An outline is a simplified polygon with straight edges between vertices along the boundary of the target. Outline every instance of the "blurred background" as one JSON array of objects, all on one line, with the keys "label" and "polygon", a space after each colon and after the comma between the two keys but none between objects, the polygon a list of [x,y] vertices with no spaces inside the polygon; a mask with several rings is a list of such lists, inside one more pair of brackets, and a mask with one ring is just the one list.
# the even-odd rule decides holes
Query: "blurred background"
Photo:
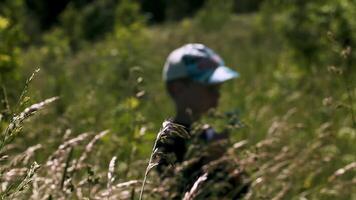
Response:
[{"label": "blurred background", "polygon": [[[0,124],[4,145],[0,150],[0,156],[10,156],[1,169],[2,195],[10,195],[9,183],[21,183],[25,174],[7,177],[9,169],[29,169],[32,161],[45,165],[58,147],[68,139],[89,131],[94,136],[102,130],[111,130],[102,136],[86,160],[92,171],[88,170],[89,177],[97,177],[98,185],[103,185],[109,163],[113,156],[117,157],[117,182],[142,178],[155,138],[163,121],[174,114],[173,106],[165,90],[161,77],[161,72],[165,59],[172,50],[186,43],[196,42],[205,44],[220,54],[227,64],[240,73],[241,77],[224,85],[219,109],[220,117],[208,116],[205,120],[221,130],[236,125],[231,131],[232,142],[245,140],[249,143],[236,157],[259,157],[249,168],[254,184],[250,198],[281,199],[356,199],[355,181],[356,157],[356,80],[355,66],[356,56],[356,2],[352,0],[294,1],[272,0],[155,0],[0,0],[0,83],[1,87]],[[53,96],[59,96],[58,100],[39,113],[24,122],[16,133],[4,140],[7,128],[24,109]],[[14,164],[11,160],[39,143],[41,151],[31,154],[27,161]],[[89,140],[71,148],[73,158],[80,156]],[[52,193],[67,199],[75,198],[64,191],[63,186],[59,189],[55,187]],[[260,151],[255,150],[272,140],[277,141]],[[22,195],[33,197],[34,185]],[[42,170],[42,177],[48,177],[46,170]],[[80,187],[72,177],[74,188]],[[52,192],[45,191],[42,196],[48,195]]]}]

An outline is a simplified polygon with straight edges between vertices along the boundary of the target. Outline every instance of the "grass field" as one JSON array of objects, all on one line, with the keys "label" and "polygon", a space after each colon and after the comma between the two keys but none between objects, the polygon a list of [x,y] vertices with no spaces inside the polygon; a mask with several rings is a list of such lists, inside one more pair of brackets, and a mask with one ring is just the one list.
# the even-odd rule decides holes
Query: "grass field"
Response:
[{"label": "grass field", "polygon": [[[139,22],[127,28],[117,28],[113,33],[94,43],[84,43],[79,51],[70,50],[70,43],[60,29],[47,34],[43,45],[31,46],[21,53],[20,73],[29,78],[38,66],[39,70],[28,85],[28,90],[18,104],[10,97],[10,109],[18,116],[26,107],[56,95],[60,98],[46,106],[28,120],[13,120],[15,129],[6,129],[12,119],[4,117],[1,123],[3,134],[8,130],[10,134],[8,142],[0,151],[1,192],[2,198],[23,199],[72,199],[137,199],[154,141],[164,120],[174,115],[173,107],[161,80],[161,72],[165,59],[170,51],[186,43],[195,42],[204,43],[220,54],[227,64],[239,72],[241,77],[223,85],[220,105],[215,115],[205,117],[202,121],[211,123],[217,130],[230,129],[232,144],[226,159],[239,166],[248,173],[252,186],[245,199],[356,199],[356,181],[355,177],[356,157],[355,100],[356,96],[355,73],[341,74],[334,65],[316,66],[311,70],[292,59],[290,50],[274,27],[264,23],[259,14],[233,16],[224,24],[219,27],[204,28],[197,19],[188,19],[178,22],[147,27]],[[145,199],[155,199],[172,194],[164,187],[153,170],[149,175],[144,195]],[[202,183],[202,191],[210,188]],[[35,160],[39,164],[39,168],[32,164]],[[31,113],[24,114],[26,119]]]}]

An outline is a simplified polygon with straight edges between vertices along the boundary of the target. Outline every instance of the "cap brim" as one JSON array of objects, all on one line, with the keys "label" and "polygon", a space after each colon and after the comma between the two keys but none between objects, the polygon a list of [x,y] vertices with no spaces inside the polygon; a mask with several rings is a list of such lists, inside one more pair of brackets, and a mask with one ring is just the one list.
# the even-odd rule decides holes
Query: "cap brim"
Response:
[{"label": "cap brim", "polygon": [[215,69],[213,73],[210,77],[208,83],[211,84],[216,84],[224,82],[231,79],[239,77],[239,73],[235,71],[228,67],[224,66],[219,66],[219,67]]}]

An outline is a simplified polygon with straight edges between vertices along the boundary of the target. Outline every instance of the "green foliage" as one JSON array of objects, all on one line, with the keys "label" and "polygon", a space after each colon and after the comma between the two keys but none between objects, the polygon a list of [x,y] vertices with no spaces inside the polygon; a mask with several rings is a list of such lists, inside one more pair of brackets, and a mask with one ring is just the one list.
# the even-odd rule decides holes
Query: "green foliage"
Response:
[{"label": "green foliage", "polygon": [[185,17],[193,16],[196,12],[197,10],[203,6],[205,1],[203,0],[195,0],[187,1],[177,0],[173,0],[168,4],[166,4],[166,7],[165,14],[168,20],[177,20],[181,19]]},{"label": "green foliage", "polygon": [[258,11],[261,5],[262,3],[263,5],[264,0],[234,0],[234,4],[233,9],[235,13],[246,13],[251,12]]},{"label": "green foliage", "polygon": [[[40,166],[35,162],[32,163],[31,166],[24,166],[23,170],[24,174],[19,170],[17,174],[14,165],[17,165],[13,163],[20,162],[14,158],[10,162],[6,162],[9,157],[7,154],[8,148],[16,137],[22,132],[24,121],[31,117],[41,110],[49,104],[57,100],[57,97],[50,98],[38,103],[32,105],[28,107],[22,111],[17,111],[29,100],[25,98],[28,90],[28,86],[32,80],[35,74],[33,74],[27,81],[24,89],[21,95],[18,100],[18,103],[11,109],[8,105],[6,110],[1,110],[0,119],[0,161],[7,164],[0,167],[0,178],[3,180],[9,179],[10,176],[19,176],[10,183],[5,184],[3,189],[0,190],[0,199],[12,199],[18,196],[23,194],[29,186],[33,179],[33,177]],[[11,117],[4,116],[5,113]],[[24,158],[16,158],[21,160]],[[15,175],[13,171],[11,170],[15,170]],[[28,164],[28,161],[25,162]]]},{"label": "green foliage", "polygon": [[[246,199],[353,199],[354,192],[355,156],[355,136],[354,101],[355,87],[352,83],[356,75],[350,68],[354,54],[342,43],[350,36],[352,44],[354,22],[348,18],[355,12],[344,5],[354,6],[349,0],[330,2],[330,12],[320,1],[283,3],[284,10],[276,14],[268,13],[273,7],[255,15],[230,16],[231,3],[210,0],[195,18],[148,28],[138,10],[138,5],[127,0],[111,7],[110,1],[105,0],[82,7],[68,6],[61,18],[62,25],[54,28],[41,36],[41,42],[20,51],[15,60],[22,63],[17,72],[23,76],[32,73],[34,68],[40,66],[41,70],[26,91],[19,109],[12,110],[17,101],[7,98],[6,92],[2,92],[2,103],[0,119],[3,140],[7,136],[4,148],[0,152],[0,178],[2,183],[1,192],[7,196],[22,189],[24,184],[32,187],[19,194],[19,198],[50,199],[106,199],[136,198],[145,172],[152,145],[163,120],[172,116],[173,109],[161,79],[162,66],[166,57],[172,49],[189,42],[201,42],[212,48],[223,57],[227,65],[239,71],[241,77],[223,85],[220,106],[216,112],[202,119],[220,131],[229,130],[233,144],[222,144],[229,150],[215,162],[207,162],[204,169],[213,176],[201,176],[197,198],[230,186],[223,181],[227,177],[233,177],[241,170],[247,172],[252,185]],[[170,169],[178,175],[163,182],[152,170],[148,178],[143,195],[145,199],[177,196],[172,187],[187,180],[180,173],[189,162],[176,165]],[[51,96],[60,96],[59,100],[48,109],[44,110],[44,116],[35,116],[25,124],[26,107],[32,108],[30,102],[41,102]],[[193,147],[189,159],[193,161],[218,147],[201,144]],[[0,31],[8,31],[9,24],[16,25],[8,15],[2,15],[0,22]],[[279,31],[262,29],[256,21],[262,17],[271,26],[280,26]],[[309,73],[301,67],[303,62],[316,67],[318,73]],[[7,134],[6,127],[17,119],[19,123],[15,123],[16,134]],[[300,62],[289,59],[290,53],[304,59]],[[219,173],[220,166],[227,166],[228,175]],[[189,187],[177,195],[192,194]],[[30,166],[36,160],[42,167],[37,171],[36,165]],[[198,181],[200,177],[191,177],[190,182]],[[14,91],[13,87],[6,87],[4,91]],[[23,40],[15,38],[16,46]],[[288,43],[283,43],[281,36],[287,39]],[[0,74],[11,79],[10,74]],[[156,150],[151,155],[161,155]],[[150,162],[149,170],[156,162]],[[8,37],[16,36],[14,31]],[[332,12],[336,19],[329,17]],[[326,68],[326,63],[333,66]]]},{"label": "green foliage", "polygon": [[[24,17],[23,0],[16,0],[14,1],[7,1],[3,2],[0,8],[0,36],[1,40],[0,47],[0,85],[7,85],[10,87],[17,87],[15,82],[19,79],[19,74],[17,73],[17,69],[19,64],[19,60],[20,48],[27,38],[24,32]],[[13,97],[13,94],[10,95]]]},{"label": "green foliage", "polygon": [[[135,23],[144,23],[144,19],[139,11],[139,5],[132,1],[122,0],[118,5],[115,0],[105,0],[103,1],[96,1],[83,7],[76,7],[74,3],[69,5],[67,9],[61,14],[61,28],[69,39],[72,48],[76,49],[80,48],[84,41],[91,41],[105,38],[106,35],[118,27],[127,27]],[[80,11],[81,15],[76,14]]]},{"label": "green foliage", "polygon": [[121,0],[117,7],[116,6],[116,11],[115,15],[116,19],[116,24],[114,25],[119,26],[128,27],[135,23],[144,23],[144,19],[140,12],[140,8],[139,4],[132,1],[126,0]]},{"label": "green foliage", "polygon": [[[351,0],[323,1],[281,1],[277,0],[265,2],[264,9],[267,18],[273,16],[276,20],[278,29],[285,38],[288,44],[292,49],[297,61],[301,60],[305,67],[310,69],[312,65],[323,65],[333,63],[340,59],[338,53],[348,48],[354,49],[356,45],[356,40],[355,35],[356,25],[353,19],[356,14],[356,2]],[[351,63],[356,59],[356,54],[352,51],[350,55]],[[268,27],[272,21],[266,21]]]},{"label": "green foliage", "polygon": [[214,0],[208,0],[201,11],[197,13],[196,19],[199,26],[205,30],[208,31],[213,31],[222,28],[230,18],[231,17],[233,1],[231,0],[224,1]]},{"label": "green foliage", "polygon": [[[74,4],[70,4],[66,10],[61,14],[61,23],[66,35],[70,37],[71,45],[75,47],[80,46],[80,41],[85,40],[94,40],[102,37],[108,32],[112,31],[113,29],[115,17],[115,2],[112,0],[107,0],[103,1],[96,1],[93,3],[80,8],[75,7]],[[82,15],[76,15],[79,11]]]}]

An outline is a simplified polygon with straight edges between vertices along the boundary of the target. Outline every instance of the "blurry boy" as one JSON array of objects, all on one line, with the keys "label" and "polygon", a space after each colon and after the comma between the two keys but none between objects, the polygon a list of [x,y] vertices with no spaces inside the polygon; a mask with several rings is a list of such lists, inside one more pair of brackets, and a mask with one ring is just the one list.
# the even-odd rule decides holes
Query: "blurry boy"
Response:
[{"label": "blurry boy", "polygon": [[[215,166],[209,169],[209,174],[206,181],[214,184],[224,186],[217,190],[209,188],[203,192],[201,198],[206,199],[216,197],[230,197],[233,199],[237,199],[243,196],[247,191],[249,186],[246,183],[243,178],[244,173],[236,173],[237,169],[236,163],[224,160],[224,154],[227,147],[227,134],[216,133],[214,129],[206,125],[202,130],[195,132],[192,139],[188,140],[178,136],[170,138],[170,142],[158,143],[158,147],[164,155],[173,155],[174,159],[161,159],[158,168],[160,174],[163,180],[168,180],[168,182],[175,179],[174,186],[168,185],[170,189],[175,188],[176,192],[169,199],[180,199],[182,194],[190,188],[199,177],[206,173],[207,166]],[[187,131],[191,133],[191,126],[195,122],[205,113],[209,110],[218,106],[220,94],[220,88],[221,84],[239,76],[237,72],[227,67],[219,55],[209,48],[201,44],[186,44],[172,52],[168,57],[164,66],[163,73],[163,77],[168,92],[175,104],[176,114],[173,120],[174,123],[184,126]],[[167,167],[173,163],[182,163],[181,167]]]},{"label": "blurry boy", "polygon": [[[191,125],[210,109],[217,107],[218,105],[220,94],[220,87],[222,83],[239,76],[237,72],[227,67],[221,57],[211,49],[201,44],[187,44],[173,51],[168,57],[164,66],[163,73],[163,80],[165,81],[167,90],[175,104],[176,113],[173,122],[184,126],[190,132]],[[171,152],[175,154],[176,158],[176,162],[182,162],[186,151],[186,141],[181,138],[176,138],[172,144],[167,144],[163,145],[165,152]],[[211,128],[207,128],[201,135],[202,139],[206,141],[215,141],[227,136],[226,135],[218,134]]]}]

